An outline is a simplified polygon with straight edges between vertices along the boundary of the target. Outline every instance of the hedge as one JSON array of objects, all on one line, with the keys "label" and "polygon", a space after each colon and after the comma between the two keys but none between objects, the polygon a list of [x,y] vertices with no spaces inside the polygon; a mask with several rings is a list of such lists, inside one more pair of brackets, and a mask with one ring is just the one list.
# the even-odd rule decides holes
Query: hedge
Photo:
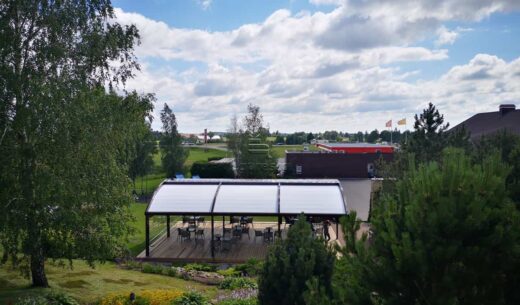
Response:
[{"label": "hedge", "polygon": [[234,178],[234,172],[231,163],[216,163],[194,162],[191,168],[191,172],[192,176],[197,175],[202,178]]}]

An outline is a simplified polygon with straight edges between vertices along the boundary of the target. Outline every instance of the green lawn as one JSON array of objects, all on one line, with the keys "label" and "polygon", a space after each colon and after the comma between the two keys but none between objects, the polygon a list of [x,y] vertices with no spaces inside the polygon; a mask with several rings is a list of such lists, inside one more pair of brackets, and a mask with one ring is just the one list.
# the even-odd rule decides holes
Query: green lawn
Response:
[{"label": "green lawn", "polygon": [[185,163],[185,166],[191,167],[192,164],[197,161],[207,161],[209,157],[210,158],[222,158],[227,157],[232,155],[228,152],[222,150],[212,149],[206,149],[195,147],[190,147],[189,150],[189,155]]},{"label": "green lawn", "polygon": [[[130,236],[127,245],[132,255],[136,256],[145,249],[145,218],[144,214],[147,206],[147,204],[141,203],[132,203],[130,209],[135,221],[130,224],[134,230],[134,234]],[[165,216],[153,216],[150,221],[150,239],[161,233],[166,231],[165,224]],[[178,219],[171,217],[172,223]]]},{"label": "green lawn", "polygon": [[[75,260],[73,264],[73,269],[58,266],[47,262],[46,267],[47,275],[52,289],[63,291],[71,295],[83,304],[93,304],[108,293],[125,293],[136,292],[146,289],[176,289],[184,291],[191,290],[197,290],[211,296],[217,292],[216,288],[190,281],[159,275],[140,273],[142,272],[121,269],[114,263],[97,264],[94,270],[83,261]],[[42,294],[46,289],[30,288],[30,281],[20,275],[20,272],[3,265],[0,269],[0,304],[11,304],[17,297]]]}]

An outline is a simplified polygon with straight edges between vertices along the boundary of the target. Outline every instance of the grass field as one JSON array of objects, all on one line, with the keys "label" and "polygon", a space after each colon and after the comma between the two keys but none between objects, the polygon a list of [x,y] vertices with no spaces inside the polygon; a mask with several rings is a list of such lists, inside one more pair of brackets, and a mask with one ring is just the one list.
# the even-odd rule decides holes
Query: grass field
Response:
[{"label": "grass field", "polygon": [[[134,256],[140,253],[145,247],[145,218],[144,214],[147,206],[147,204],[141,203],[132,203],[130,208],[133,216],[135,220],[129,225],[134,229],[134,233],[130,236],[128,241],[127,246],[131,253]],[[164,216],[155,216],[150,219],[150,239],[164,231],[165,233],[165,221],[166,221]],[[172,217],[172,222],[178,218]]]},{"label": "grass field", "polygon": [[201,161],[207,161],[209,157],[210,158],[223,158],[231,155],[230,154],[230,153],[222,150],[212,149],[206,149],[195,147],[190,147],[189,150],[189,155],[185,163],[185,166],[191,167],[191,166],[194,162]]},{"label": "grass field", "polygon": [[[121,269],[114,263],[97,264],[94,270],[83,261],[76,259],[73,263],[73,269],[58,266],[47,261],[46,267],[48,279],[52,289],[68,293],[83,304],[93,304],[108,293],[122,293],[126,294],[146,289],[177,289],[182,291],[197,290],[211,297],[217,292],[216,288],[194,282],[166,276],[141,273],[142,272]],[[42,294],[46,289],[30,288],[30,281],[22,276],[18,270],[14,270],[2,264],[0,268],[0,304],[11,304],[17,297]]]}]

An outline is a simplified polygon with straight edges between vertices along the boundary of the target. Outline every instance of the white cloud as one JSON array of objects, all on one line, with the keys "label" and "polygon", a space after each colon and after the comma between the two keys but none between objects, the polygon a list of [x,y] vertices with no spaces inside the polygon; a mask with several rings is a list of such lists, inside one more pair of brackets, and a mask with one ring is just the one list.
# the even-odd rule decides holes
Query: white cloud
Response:
[{"label": "white cloud", "polygon": [[436,46],[440,46],[449,44],[449,45],[453,44],[459,35],[459,33],[455,31],[451,31],[446,28],[445,26],[441,26],[437,31],[438,38],[435,42]]},{"label": "white cloud", "polygon": [[[302,13],[294,14],[287,10],[278,10],[260,23],[242,25],[234,30],[215,32],[192,29],[175,28],[135,13],[131,13],[116,9],[117,20],[124,24],[136,24],[140,31],[142,44],[135,51],[144,66],[141,73],[128,83],[128,88],[146,92],[156,92],[159,100],[157,114],[165,101],[174,107],[181,131],[198,131],[205,127],[214,130],[225,130],[232,113],[242,114],[250,102],[260,106],[272,129],[285,131],[334,129],[352,131],[371,129],[382,126],[390,118],[407,117],[411,122],[413,113],[420,111],[429,101],[438,104],[448,120],[456,122],[475,112],[484,110],[491,111],[502,101],[519,101],[520,58],[509,63],[493,55],[478,54],[466,64],[454,67],[436,80],[410,82],[410,76],[420,76],[420,71],[403,72],[396,68],[400,62],[445,60],[449,55],[447,49],[430,49],[416,45],[425,39],[437,39],[437,46],[450,45],[465,28],[447,29],[442,23],[453,20],[479,20],[494,12],[513,10],[518,5],[511,1],[496,2],[482,1],[379,1],[376,6],[372,1],[353,1],[343,2],[316,0],[315,4],[337,4],[331,12]],[[178,72],[170,64],[158,69],[157,61],[171,62],[175,60],[203,63],[206,68]],[[159,127],[157,119],[153,127]]]}]

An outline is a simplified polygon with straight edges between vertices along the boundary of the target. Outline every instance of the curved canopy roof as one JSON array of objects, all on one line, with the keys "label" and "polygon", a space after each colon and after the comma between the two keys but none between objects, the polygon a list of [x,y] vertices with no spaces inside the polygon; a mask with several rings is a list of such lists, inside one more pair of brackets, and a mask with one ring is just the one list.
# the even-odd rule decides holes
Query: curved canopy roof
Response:
[{"label": "curved canopy roof", "polygon": [[246,179],[177,179],[175,180],[165,180],[156,191],[147,209],[146,214],[151,215],[181,215],[186,214],[209,215],[294,215],[302,213],[309,215],[319,215],[336,216],[348,214],[340,182],[334,179],[321,179],[317,180],[303,179],[278,179],[268,180],[262,179],[258,180]]}]

